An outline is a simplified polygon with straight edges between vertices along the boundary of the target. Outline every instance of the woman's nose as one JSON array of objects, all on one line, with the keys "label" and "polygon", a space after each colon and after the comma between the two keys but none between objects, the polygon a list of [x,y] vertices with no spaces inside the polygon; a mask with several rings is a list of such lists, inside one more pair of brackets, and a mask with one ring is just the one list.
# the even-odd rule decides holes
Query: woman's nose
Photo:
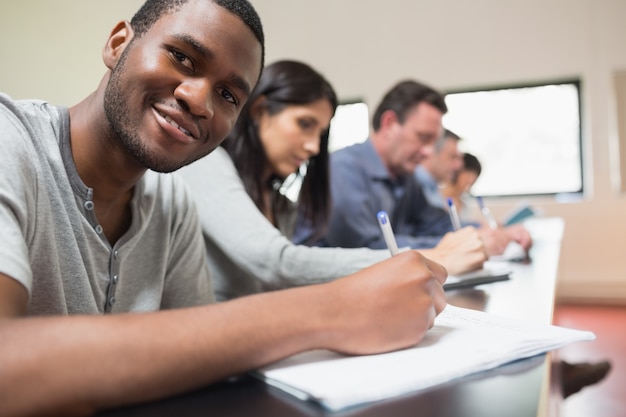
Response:
[{"label": "woman's nose", "polygon": [[319,137],[313,137],[315,138],[310,138],[304,141],[304,148],[310,156],[313,156],[318,154],[320,150],[319,148],[320,146],[320,141]]}]

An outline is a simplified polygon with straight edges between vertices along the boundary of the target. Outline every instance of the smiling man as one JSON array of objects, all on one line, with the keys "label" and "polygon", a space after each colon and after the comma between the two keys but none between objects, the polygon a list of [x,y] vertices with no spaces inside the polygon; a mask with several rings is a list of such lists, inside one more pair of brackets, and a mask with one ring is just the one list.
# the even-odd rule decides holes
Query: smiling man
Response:
[{"label": "smiling man", "polygon": [[2,143],[0,185],[0,411],[1,415],[84,415],[105,408],[164,397],[259,367],[305,349],[324,348],[361,355],[407,347],[420,341],[446,303],[441,285],[446,277],[445,269],[415,252],[404,254],[332,283],[257,295],[214,305],[202,236],[194,207],[184,187],[175,177],[158,172],[171,172],[207,154],[220,144],[235,122],[262,70],[264,52],[262,27],[256,12],[246,0],[148,0],[130,22],[122,21],[114,27],[102,52],[107,71],[95,92],[69,110],[40,101],[16,101],[0,93],[0,139]]}]

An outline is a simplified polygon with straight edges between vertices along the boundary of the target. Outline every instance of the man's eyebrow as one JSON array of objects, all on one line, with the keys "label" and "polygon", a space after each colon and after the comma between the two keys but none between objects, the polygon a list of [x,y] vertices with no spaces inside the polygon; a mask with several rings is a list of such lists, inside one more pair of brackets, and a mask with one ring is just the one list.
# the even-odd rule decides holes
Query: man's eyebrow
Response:
[{"label": "man's eyebrow", "polygon": [[[211,50],[207,48],[199,42],[193,37],[186,34],[176,34],[172,36],[178,40],[190,46],[197,53],[207,60],[213,59],[216,55]],[[241,77],[235,74],[234,74],[229,77],[229,81],[246,94],[246,96],[249,96],[251,92],[251,88],[250,84]]]}]

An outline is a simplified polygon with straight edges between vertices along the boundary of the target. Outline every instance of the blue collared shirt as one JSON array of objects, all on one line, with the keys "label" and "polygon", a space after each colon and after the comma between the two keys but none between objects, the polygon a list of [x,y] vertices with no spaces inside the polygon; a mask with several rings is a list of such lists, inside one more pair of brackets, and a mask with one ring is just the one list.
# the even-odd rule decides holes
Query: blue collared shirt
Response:
[{"label": "blue collared shirt", "polygon": [[[331,192],[333,205],[328,231],[321,245],[325,246],[354,248],[359,247],[368,247],[374,249],[385,249],[386,244],[376,216],[379,211],[385,210],[389,215],[392,226],[399,247],[424,248],[434,247],[444,234],[452,230],[452,225],[446,211],[429,205],[413,174],[407,175],[401,178],[392,178],[369,140],[331,153],[330,166]],[[306,235],[301,229],[296,232],[296,244]]]},{"label": "blue collared shirt", "polygon": [[439,188],[439,185],[435,179],[429,171],[425,169],[422,165],[418,165],[415,171],[415,177],[422,190],[424,193],[426,199],[430,205],[444,209],[446,206],[442,195]]}]

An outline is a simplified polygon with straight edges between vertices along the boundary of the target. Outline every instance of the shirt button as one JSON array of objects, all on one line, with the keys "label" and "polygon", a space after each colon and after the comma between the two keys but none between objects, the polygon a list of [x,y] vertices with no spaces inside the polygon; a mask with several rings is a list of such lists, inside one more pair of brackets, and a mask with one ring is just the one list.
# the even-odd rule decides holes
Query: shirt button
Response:
[{"label": "shirt button", "polygon": [[118,257],[118,250],[115,250],[113,253],[114,260],[115,259],[119,258]]},{"label": "shirt button", "polygon": [[94,208],[94,203],[91,201],[85,201],[84,204],[84,208],[89,211],[93,210]]},{"label": "shirt button", "polygon": [[95,228],[96,233],[98,234],[102,234],[103,230],[102,226],[101,225],[97,225]]},{"label": "shirt button", "polygon": [[114,275],[113,278],[113,283],[116,284],[117,284],[118,280],[118,275]]},{"label": "shirt button", "polygon": [[114,296],[112,297],[110,297],[109,301],[109,305],[112,306],[113,306],[116,300]]}]

